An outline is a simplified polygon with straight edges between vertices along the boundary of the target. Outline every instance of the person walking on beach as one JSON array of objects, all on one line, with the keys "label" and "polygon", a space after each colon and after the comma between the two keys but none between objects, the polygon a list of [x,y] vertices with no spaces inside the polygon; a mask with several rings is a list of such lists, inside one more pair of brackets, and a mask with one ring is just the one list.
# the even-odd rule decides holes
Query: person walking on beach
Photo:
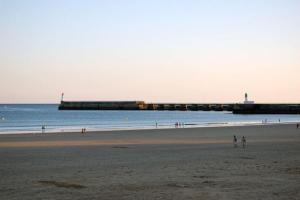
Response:
[{"label": "person walking on beach", "polygon": [[242,143],[243,148],[247,147],[246,146],[246,140],[245,136],[243,136],[241,141]]},{"label": "person walking on beach", "polygon": [[236,149],[237,146],[237,138],[234,134],[233,139],[233,144]]},{"label": "person walking on beach", "polygon": [[86,134],[86,128],[82,128],[81,131],[82,136],[83,135]]},{"label": "person walking on beach", "polygon": [[42,133],[45,133],[45,125],[42,125]]},{"label": "person walking on beach", "polygon": [[296,125],[297,129],[299,128],[299,124]]}]

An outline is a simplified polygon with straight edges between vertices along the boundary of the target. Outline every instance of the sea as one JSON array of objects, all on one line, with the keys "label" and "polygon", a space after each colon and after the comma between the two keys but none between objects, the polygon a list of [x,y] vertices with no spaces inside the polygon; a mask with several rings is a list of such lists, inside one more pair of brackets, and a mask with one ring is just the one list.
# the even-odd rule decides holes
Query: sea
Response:
[{"label": "sea", "polygon": [[0,134],[19,133],[40,133],[44,125],[46,132],[72,132],[76,131],[80,132],[83,127],[88,131],[121,130],[150,129],[201,127],[249,125],[276,123],[289,123],[300,122],[300,115],[240,115],[229,112],[211,111],[101,111],[97,110],[91,111],[80,111],[58,110],[58,104],[0,104]]}]

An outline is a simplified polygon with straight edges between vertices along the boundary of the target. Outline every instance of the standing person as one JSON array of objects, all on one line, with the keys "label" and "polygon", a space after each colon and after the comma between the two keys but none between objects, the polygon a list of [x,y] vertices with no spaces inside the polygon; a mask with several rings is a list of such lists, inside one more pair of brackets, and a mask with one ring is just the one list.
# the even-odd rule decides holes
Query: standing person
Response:
[{"label": "standing person", "polygon": [[246,146],[246,140],[245,136],[243,136],[241,141],[242,143],[243,148],[247,147]]},{"label": "standing person", "polygon": [[42,133],[45,133],[45,125],[42,125]]},{"label": "standing person", "polygon": [[155,125],[157,129],[158,126],[158,123],[156,121]]},{"label": "standing person", "polygon": [[296,125],[297,129],[299,128],[299,124]]},{"label": "standing person", "polygon": [[234,134],[233,139],[233,144],[236,149],[237,146],[237,138]]}]

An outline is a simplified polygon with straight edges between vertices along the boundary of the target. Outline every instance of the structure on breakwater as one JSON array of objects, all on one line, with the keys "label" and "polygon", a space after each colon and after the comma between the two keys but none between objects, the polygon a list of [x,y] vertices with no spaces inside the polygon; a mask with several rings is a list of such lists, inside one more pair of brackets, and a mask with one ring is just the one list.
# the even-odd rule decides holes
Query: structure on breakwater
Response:
[{"label": "structure on breakwater", "polygon": [[87,102],[65,101],[61,101],[59,106],[59,110],[157,110],[164,111],[162,110],[177,111],[231,111],[235,114],[300,114],[300,104],[207,104],[196,104],[168,103],[146,103],[143,101],[99,101]]},{"label": "structure on breakwater", "polygon": [[181,111],[231,111],[235,114],[300,114],[300,104],[258,104],[253,101],[249,101],[247,93],[246,92],[244,103],[240,103],[236,104],[232,103],[227,103],[223,104],[217,103],[192,103],[188,104],[178,103],[146,103],[143,101],[64,101],[62,96],[61,102],[58,108],[60,110],[158,110]]},{"label": "structure on breakwater", "polygon": [[171,103],[146,103],[143,101],[107,101],[87,102],[65,101],[61,101],[59,106],[59,110],[169,110],[188,111],[186,110],[197,111],[201,110],[204,111],[232,111],[233,107],[233,104],[193,104]]},{"label": "structure on breakwater", "polygon": [[144,109],[146,105],[143,101],[85,101],[81,102],[77,101],[61,101],[61,102],[59,106],[59,110],[144,110]]},{"label": "structure on breakwater", "polygon": [[233,107],[233,114],[300,114],[300,104],[235,104]]}]

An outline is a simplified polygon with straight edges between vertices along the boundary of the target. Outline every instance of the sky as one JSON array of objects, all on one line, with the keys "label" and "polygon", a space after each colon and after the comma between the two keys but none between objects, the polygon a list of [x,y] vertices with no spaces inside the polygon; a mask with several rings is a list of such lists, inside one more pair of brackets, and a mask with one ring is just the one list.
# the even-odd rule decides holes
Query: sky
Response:
[{"label": "sky", "polygon": [[262,103],[300,103],[300,0],[210,0],[189,0],[181,1],[153,0],[149,1],[137,0],[77,0],[0,0],[0,103],[59,103],[61,92],[65,94],[65,100],[143,100],[147,102],[235,103],[243,101],[244,92],[248,93],[250,100]]}]

